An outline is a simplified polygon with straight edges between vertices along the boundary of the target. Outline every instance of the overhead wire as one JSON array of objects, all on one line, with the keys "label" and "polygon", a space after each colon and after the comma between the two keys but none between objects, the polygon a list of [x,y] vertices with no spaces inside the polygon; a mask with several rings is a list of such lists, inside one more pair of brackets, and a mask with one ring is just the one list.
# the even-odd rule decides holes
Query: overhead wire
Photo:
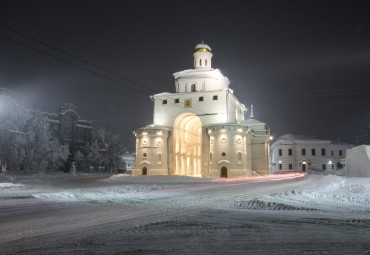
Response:
[{"label": "overhead wire", "polygon": [[[7,26],[0,23],[0,26],[9,30],[17,34],[27,38],[40,44],[50,48],[68,56],[78,60],[110,74],[140,86],[142,88],[147,89],[155,93],[159,93],[157,91],[142,84],[115,73],[105,68],[86,60],[69,53],[63,50],[61,50],[47,43],[41,41]],[[58,57],[46,52],[31,46],[9,37],[2,34],[0,34],[0,37],[2,37],[25,47],[31,49],[48,56],[56,59],[65,63],[84,70],[93,74],[107,79],[119,85],[127,87],[139,93],[143,93],[147,96],[151,95],[125,83],[120,82],[116,80],[99,73],[91,70],[80,65],[73,63],[62,58]],[[200,109],[192,108],[204,113],[207,113]],[[208,118],[212,118],[215,120],[219,120],[210,116],[205,116]],[[173,105],[182,109],[182,108],[175,104],[171,103]],[[172,99],[169,97],[164,95],[165,98]]]}]

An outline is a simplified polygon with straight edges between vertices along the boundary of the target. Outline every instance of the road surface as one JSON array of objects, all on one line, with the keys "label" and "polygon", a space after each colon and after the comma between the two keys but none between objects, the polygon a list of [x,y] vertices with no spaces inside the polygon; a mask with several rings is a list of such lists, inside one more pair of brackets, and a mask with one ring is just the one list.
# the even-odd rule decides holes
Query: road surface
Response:
[{"label": "road surface", "polygon": [[[235,201],[250,201],[264,194],[269,194],[295,188],[306,183],[306,178],[297,177],[287,179],[279,177],[273,178],[207,181],[201,182],[171,183],[171,179],[161,184],[161,189],[132,192],[116,199],[112,197],[107,198],[102,195],[102,200],[98,196],[82,198],[38,198],[28,195],[28,191],[13,197],[3,197],[0,204],[0,254],[364,254],[370,250],[370,220],[354,220],[350,218],[336,217],[335,212],[320,212],[313,210],[281,210],[245,209],[235,207]],[[81,177],[78,181],[89,188],[103,189],[117,184],[107,184],[102,177],[87,180]],[[76,184],[64,183],[57,188],[71,190]],[[137,181],[143,186],[153,184],[145,182],[145,176]],[[79,194],[85,191],[78,190]]]}]

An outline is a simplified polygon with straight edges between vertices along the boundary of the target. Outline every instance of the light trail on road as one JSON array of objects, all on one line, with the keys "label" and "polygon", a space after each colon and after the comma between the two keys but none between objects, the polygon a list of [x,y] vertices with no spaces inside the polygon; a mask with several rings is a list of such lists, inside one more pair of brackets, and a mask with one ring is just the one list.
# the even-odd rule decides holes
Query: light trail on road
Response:
[{"label": "light trail on road", "polygon": [[214,179],[211,181],[218,182],[238,182],[236,183],[220,184],[214,185],[202,186],[198,187],[182,188],[168,189],[139,192],[137,193],[146,194],[150,193],[169,192],[177,191],[192,190],[196,190],[209,189],[221,187],[237,186],[242,185],[254,183],[265,182],[273,181],[286,180],[299,178],[303,178],[306,174],[302,174],[296,173],[298,174],[290,174],[274,176],[263,176],[249,177],[233,178],[225,179],[227,178],[219,179]]},{"label": "light trail on road", "polygon": [[[147,195],[159,193],[163,193],[185,191],[191,191],[211,189],[222,188],[234,186],[238,186],[250,184],[254,183],[271,182],[286,180],[290,180],[300,178],[302,178],[307,174],[303,173],[296,173],[292,174],[275,175],[263,176],[242,177],[236,178],[222,178],[212,179],[213,185],[209,185],[194,187],[188,187],[165,189],[157,190],[141,191],[129,193],[128,192],[127,197],[137,195]],[[34,200],[32,199],[24,201],[1,203],[0,208],[3,207],[26,206],[28,205],[48,203],[63,202],[68,202],[87,201],[92,199],[85,197],[81,197],[78,199],[73,198],[63,199],[40,199]]]}]

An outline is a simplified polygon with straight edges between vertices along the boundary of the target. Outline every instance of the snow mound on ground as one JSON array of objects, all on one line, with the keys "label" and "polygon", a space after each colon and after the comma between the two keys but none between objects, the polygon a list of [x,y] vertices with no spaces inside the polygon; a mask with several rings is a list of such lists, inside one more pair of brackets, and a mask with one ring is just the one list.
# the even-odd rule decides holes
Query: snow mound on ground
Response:
[{"label": "snow mound on ground", "polygon": [[312,187],[308,187],[308,190],[315,191],[319,193],[334,194],[357,194],[370,193],[370,178],[348,178],[340,176],[328,175],[320,179],[316,184],[312,185]]},{"label": "snow mound on ground", "polygon": [[5,183],[0,183],[0,191],[8,191],[13,190],[24,189],[29,188],[29,186],[21,184]]},{"label": "snow mound on ground", "polygon": [[281,203],[273,202],[268,202],[257,199],[251,199],[253,200],[245,201],[237,201],[232,203],[231,206],[234,207],[240,208],[257,209],[278,210],[301,210],[316,211],[317,209],[301,207],[294,206]]},{"label": "snow mound on ground", "polygon": [[113,175],[107,179],[110,180],[119,180],[123,178],[126,178],[128,176],[132,176],[129,174],[118,174],[117,175]]},{"label": "snow mound on ground", "polygon": [[231,204],[233,207],[249,209],[287,210],[301,210],[312,211],[319,210],[321,211],[332,210],[344,212],[351,212],[362,211],[370,212],[370,178],[347,177],[332,175],[309,175],[307,179],[308,184],[292,190],[288,190],[273,194],[260,196],[254,199],[245,201],[237,201]]},{"label": "snow mound on ground", "polygon": [[324,209],[332,208],[353,210],[370,211],[370,178],[364,178],[346,177],[331,175],[326,176],[310,177],[313,179],[309,185],[301,187],[297,189],[280,193],[273,194],[269,196],[265,196],[265,199],[288,204],[312,206],[317,208]]},{"label": "snow mound on ground", "polygon": [[175,188],[184,187],[180,185],[172,186],[167,185],[163,186],[159,185],[118,185],[116,186],[97,188],[73,189],[67,191],[44,193],[34,194],[34,198],[35,197],[42,199],[69,199],[85,201],[91,200],[106,201],[110,201],[126,199],[129,196],[135,195],[136,196],[143,196],[149,193],[158,192],[168,190]]}]

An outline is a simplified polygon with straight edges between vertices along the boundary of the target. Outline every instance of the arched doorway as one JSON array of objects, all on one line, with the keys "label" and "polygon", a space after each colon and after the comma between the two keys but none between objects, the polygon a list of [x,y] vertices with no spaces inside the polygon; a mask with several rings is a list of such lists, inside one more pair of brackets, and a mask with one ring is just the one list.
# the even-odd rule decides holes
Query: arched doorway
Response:
[{"label": "arched doorway", "polygon": [[302,172],[306,172],[308,169],[309,162],[308,162],[305,160],[301,162],[301,170]]},{"label": "arched doorway", "polygon": [[143,167],[142,170],[142,175],[147,175],[147,167]]},{"label": "arched doorway", "polygon": [[181,114],[175,119],[173,127],[173,158],[174,174],[178,175],[197,176],[201,176],[201,160],[202,138],[202,125],[201,121],[199,117],[192,113],[185,113]]},{"label": "arched doorway", "polygon": [[227,178],[227,169],[224,165],[221,169],[221,177]]}]

